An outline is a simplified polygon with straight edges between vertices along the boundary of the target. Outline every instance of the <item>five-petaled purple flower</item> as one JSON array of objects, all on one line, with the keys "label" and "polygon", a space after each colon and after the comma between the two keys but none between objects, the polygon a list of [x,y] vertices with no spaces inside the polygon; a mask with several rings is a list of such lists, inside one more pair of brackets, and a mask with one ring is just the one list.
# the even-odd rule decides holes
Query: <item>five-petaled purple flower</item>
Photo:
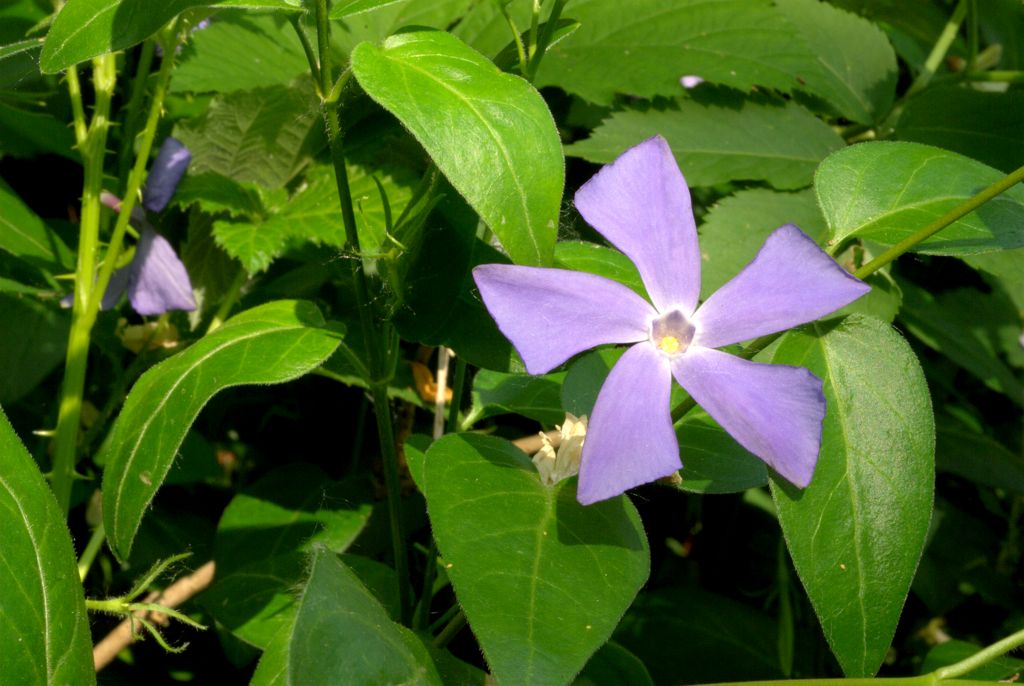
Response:
[{"label": "five-petaled purple flower", "polygon": [[845,271],[794,225],[785,225],[771,234],[754,260],[698,308],[701,258],[688,188],[665,139],[656,136],[628,150],[579,189],[574,199],[581,216],[636,264],[653,306],[629,288],[600,276],[566,270],[495,264],[481,265],[472,271],[484,302],[503,333],[511,340],[531,374],[544,374],[582,351],[603,344],[633,344],[615,364],[599,393],[583,447],[577,498],[587,505],[675,472],[682,467],[669,407],[672,376],[732,437],[789,481],[804,488],[811,481],[818,455],[825,408],[822,382],[805,368],[750,362],[714,349],[790,328],[832,313],[870,291],[868,286]]},{"label": "five-petaled purple flower", "polygon": [[[158,315],[171,310],[193,311],[196,307],[189,278],[185,267],[168,241],[157,233],[141,208],[134,207],[131,218],[132,224],[140,229],[140,237],[131,263],[112,274],[101,303],[101,309],[108,310],[115,306],[122,295],[127,291],[132,308],[141,315]],[[154,212],[161,212],[171,199],[191,160],[191,153],[179,140],[169,137],[164,141],[151,169],[143,194],[143,206]],[[122,201],[112,194],[103,191],[100,202],[116,211],[120,211]],[[72,296],[67,296],[61,303],[70,306]]]}]

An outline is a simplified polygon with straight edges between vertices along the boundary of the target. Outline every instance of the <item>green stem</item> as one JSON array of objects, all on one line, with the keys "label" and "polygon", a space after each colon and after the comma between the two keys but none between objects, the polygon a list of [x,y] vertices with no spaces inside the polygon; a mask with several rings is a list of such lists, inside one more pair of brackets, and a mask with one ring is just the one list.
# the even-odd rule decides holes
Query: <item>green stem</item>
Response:
[{"label": "green stem", "polygon": [[528,62],[526,49],[523,44],[521,35],[512,17],[508,10],[508,6],[504,3],[499,3],[501,12],[511,32],[519,61],[519,66],[521,74],[525,77],[528,69]]},{"label": "green stem", "polygon": [[[116,82],[115,57],[109,54],[93,59],[93,75],[95,100],[92,120],[80,146],[84,168],[82,207],[71,324],[58,412],[51,485],[58,503],[64,513],[68,514],[77,453],[78,433],[88,357],[91,330],[97,312],[91,305],[100,227],[100,195],[102,188],[103,168],[108,132],[111,99]],[[68,79],[69,90],[78,86],[77,75]],[[76,120],[76,137],[79,124]]]},{"label": "green stem", "polygon": [[465,626],[467,621],[464,612],[459,611],[446,625],[438,635],[433,639],[433,645],[438,648],[444,648],[459,632]]},{"label": "green stem", "polygon": [[117,597],[119,598],[99,599],[94,599],[86,598],[85,603],[87,611],[94,612],[101,612],[118,615],[124,615],[130,612],[131,603],[125,598]]},{"label": "green stem", "polygon": [[87,544],[78,562],[78,570],[80,581],[84,581],[106,537],[104,524],[100,522],[93,531]]},{"label": "green stem", "polygon": [[527,57],[531,62],[538,50],[538,41],[540,37],[538,29],[540,23],[541,5],[541,0],[533,0],[532,7],[531,24],[529,38],[529,43],[527,53]]},{"label": "green stem", "polygon": [[857,278],[863,279],[875,272],[915,246],[929,238],[972,211],[1024,180],[1024,165],[954,208],[894,246],[885,251],[855,272]]},{"label": "green stem", "polygon": [[87,124],[85,116],[80,83],[78,77],[76,66],[70,66],[66,72],[66,79],[71,103],[76,143],[83,154],[88,132]]},{"label": "green stem", "polygon": [[304,28],[301,23],[301,16],[298,12],[291,15],[291,23],[298,37],[310,68],[318,95],[322,98],[326,97],[326,93],[321,91],[321,80],[319,64],[315,51]]},{"label": "green stem", "polygon": [[923,90],[928,84],[937,71],[955,38],[968,10],[968,0],[960,0],[932,49],[923,66],[921,72],[909,88],[906,95],[908,96]]},{"label": "green stem", "polygon": [[452,386],[452,397],[449,409],[449,414],[447,420],[446,433],[453,433],[457,431],[458,425],[458,417],[463,394],[467,369],[467,364],[463,356],[456,357],[456,366]]},{"label": "green stem", "polygon": [[139,58],[137,69],[132,81],[124,126],[118,166],[118,185],[122,186],[127,180],[144,97],[146,90],[146,83],[149,77],[155,52],[155,40],[151,39],[144,42]]},{"label": "green stem", "polygon": [[970,72],[965,75],[965,78],[970,81],[988,81],[1014,83],[1024,83],[1024,71],[1006,70],[995,70],[989,71]]},{"label": "green stem", "polygon": [[934,672],[935,677],[945,683],[949,683],[1000,656],[1023,645],[1024,645],[1024,629],[1022,629],[959,662],[940,668]]},{"label": "green stem", "polygon": [[218,309],[214,315],[206,331],[206,335],[217,329],[228,317],[231,311],[240,298],[242,288],[247,281],[248,275],[244,267],[239,266],[238,271]]},{"label": "green stem", "polygon": [[532,56],[527,71],[526,77],[532,84],[542,59],[550,45],[553,35],[563,10],[568,0],[555,0],[555,2],[538,39],[537,48],[535,52]]},{"label": "green stem", "polygon": [[317,0],[316,9],[316,17],[317,37],[319,53],[319,64],[320,92],[325,95],[331,91],[331,78],[330,53],[328,0]]}]

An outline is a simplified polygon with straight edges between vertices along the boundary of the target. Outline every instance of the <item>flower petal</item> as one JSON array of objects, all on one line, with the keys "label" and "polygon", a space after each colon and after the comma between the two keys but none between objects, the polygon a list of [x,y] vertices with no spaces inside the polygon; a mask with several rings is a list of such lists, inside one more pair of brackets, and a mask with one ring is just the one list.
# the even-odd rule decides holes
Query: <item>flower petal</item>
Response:
[{"label": "flower petal", "polygon": [[129,287],[129,296],[133,309],[141,315],[158,315],[170,310],[181,310],[190,311],[196,308],[191,285],[186,269],[167,240],[155,232],[150,226],[142,231],[131,266],[131,281]]},{"label": "flower petal", "polygon": [[172,137],[167,137],[164,141],[152,166],[143,193],[143,204],[145,208],[153,212],[161,212],[169,202],[186,171],[191,159],[191,154],[187,147],[180,141]]},{"label": "flower petal", "polygon": [[115,270],[111,275],[105,292],[101,301],[100,309],[105,312],[115,307],[118,303],[121,297],[129,287],[132,268],[128,265]]},{"label": "flower petal", "polygon": [[706,300],[691,319],[696,331],[693,345],[716,348],[787,329],[817,319],[843,307],[870,291],[869,286],[847,272],[795,225],[784,225],[770,235],[755,258],[736,276]]},{"label": "flower petal", "polygon": [[762,459],[784,478],[801,487],[807,486],[812,478],[820,446],[823,421],[826,409],[822,381],[805,368],[752,362],[710,348],[692,347],[672,360],[672,368],[675,378],[705,410],[745,448]]},{"label": "flower petal", "polygon": [[646,342],[632,346],[614,366],[599,393],[588,427],[582,453],[577,496],[580,503],[586,505],[615,496],[630,488],[671,474],[681,468],[678,444],[671,419],[669,405],[672,376],[667,358]]},{"label": "flower petal", "polygon": [[502,332],[513,344],[531,374],[545,373],[580,352],[602,344],[636,342],[648,338],[650,321],[656,314],[650,304],[627,287],[596,275],[566,270],[495,264],[476,266],[473,275],[486,307]]},{"label": "flower petal", "polygon": [[700,256],[689,191],[666,140],[657,135],[629,149],[611,164],[604,167],[575,194],[575,204],[584,219],[635,263],[654,304],[661,313],[678,308],[687,316],[692,314],[698,300],[700,288]]}]

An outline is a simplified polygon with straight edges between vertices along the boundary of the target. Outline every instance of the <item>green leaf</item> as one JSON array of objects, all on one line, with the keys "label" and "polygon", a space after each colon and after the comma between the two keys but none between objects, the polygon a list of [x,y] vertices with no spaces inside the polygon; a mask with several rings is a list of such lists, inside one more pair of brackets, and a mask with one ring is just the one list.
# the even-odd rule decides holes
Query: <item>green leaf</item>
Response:
[{"label": "green leaf", "polygon": [[242,183],[251,182],[272,189],[281,188],[309,162],[321,142],[319,121],[314,107],[312,91],[307,85],[300,88],[275,86],[231,93],[214,98],[202,116],[177,124],[174,135],[190,148],[193,156],[189,172],[194,175],[213,172]]},{"label": "green leaf", "polygon": [[590,138],[574,143],[566,148],[566,154],[599,163],[610,163],[628,148],[656,135],[663,135],[670,145],[690,186],[708,186],[740,180],[760,180],[780,189],[796,189],[810,185],[815,169],[821,160],[845,144],[829,126],[792,101],[780,106],[751,101],[729,104],[701,104],[693,100],[681,99],[664,106],[644,110],[630,109],[618,111],[596,128]]},{"label": "green leaf", "polygon": [[915,356],[905,341],[887,323],[853,314],[845,319],[818,323],[787,333],[774,352],[772,362],[806,367],[823,380],[827,407],[819,458],[812,483],[802,491],[775,477],[771,483],[780,521],[795,567],[819,618],[827,640],[847,677],[873,676],[887,652],[925,543],[931,517],[934,480],[934,424],[927,384]]},{"label": "green leaf", "polygon": [[908,102],[896,125],[895,138],[931,145],[962,154],[1008,173],[1016,169],[1024,158],[1024,138],[1021,134],[1018,114],[1024,110],[1024,91],[1008,91],[1003,93],[985,92],[963,87],[932,87],[923,91]]},{"label": "green leaf", "polygon": [[507,374],[481,369],[473,379],[472,392],[472,405],[463,426],[470,426],[481,419],[507,413],[516,413],[545,424],[559,424],[564,420],[565,414],[560,401],[561,384],[565,376],[564,372],[537,376],[518,374]]},{"label": "green leaf", "polygon": [[817,0],[776,0],[776,5],[814,53],[816,64],[808,64],[801,74],[804,89],[818,95],[837,108],[838,112],[851,121],[867,124],[875,123],[888,114],[894,99],[898,71],[895,52],[882,30],[870,22]]},{"label": "green leaf", "polygon": [[98,457],[107,464],[103,474],[104,518],[110,545],[120,559],[127,559],[135,534],[146,509],[165,478],[184,435],[206,402],[218,391],[235,385],[279,383],[297,378],[322,363],[336,348],[342,334],[327,327],[317,307],[305,301],[275,301],[240,313],[189,348],[148,370],[133,387]]},{"label": "green leaf", "polygon": [[624,495],[584,508],[575,499],[575,481],[570,479],[550,488],[541,484],[535,468],[524,453],[501,439],[475,434],[450,434],[433,443],[426,455],[423,488],[435,537],[457,596],[497,682],[506,684],[565,683],[583,667],[589,657],[605,642],[648,575],[649,553],[641,522],[631,503]]},{"label": "green leaf", "polygon": [[981,254],[964,256],[964,261],[975,269],[980,271],[993,286],[993,290],[1003,290],[1020,312],[1024,312],[1024,270],[1020,269],[1024,261],[1024,249],[1018,249]]},{"label": "green leaf", "polygon": [[559,241],[555,248],[555,267],[595,274],[618,282],[630,288],[643,297],[649,299],[637,268],[623,253],[605,246],[581,241]]},{"label": "green leaf", "polygon": [[[966,659],[980,651],[984,647],[955,639],[934,646],[926,655],[920,669],[920,674],[927,674],[943,667],[951,665]],[[1000,656],[957,678],[981,681],[1002,681],[1013,678],[1024,671],[1024,661],[1010,656]]]},{"label": "green leaf", "polygon": [[274,15],[256,15],[239,11],[217,13],[205,30],[195,32],[183,49],[171,83],[171,92],[210,92],[225,93],[259,88],[277,84],[287,85],[310,69],[302,48],[290,23]]},{"label": "green leaf", "polygon": [[[30,38],[0,46],[0,89],[16,88],[28,81],[38,79],[40,75],[38,65],[39,55],[42,49],[42,38]],[[3,22],[12,21],[8,18],[0,17]],[[19,40],[24,36],[18,35]]]},{"label": "green leaf", "polygon": [[[815,189],[833,242],[856,236],[887,246],[896,244],[1003,177],[999,171],[963,156],[921,144],[901,142],[872,142],[851,146],[832,155],[821,164],[815,178]],[[926,254],[964,255],[1024,246],[1024,187],[1018,184],[912,249]]]},{"label": "green leaf", "polygon": [[40,68],[45,73],[54,73],[95,56],[128,48],[143,41],[180,13],[193,8],[222,8],[235,7],[296,12],[302,9],[301,0],[168,0],[154,4],[149,0],[68,0],[52,24],[40,57]]},{"label": "green leaf", "polygon": [[0,624],[0,640],[5,648],[0,653],[0,672],[8,683],[59,685],[96,683],[92,660],[92,647],[82,587],[78,577],[75,553],[64,516],[37,466],[0,409],[0,522],[5,541],[0,549],[0,611],[4,619]]},{"label": "green leaf", "polygon": [[[373,11],[351,14],[335,24],[331,41],[344,53],[351,54],[355,46],[364,41],[378,43],[407,27],[444,29],[459,22],[471,4],[473,0],[406,0],[379,7]],[[373,3],[375,0],[350,0],[354,6]],[[347,8],[348,0],[343,0],[333,8]]]},{"label": "green leaf", "polygon": [[773,619],[764,613],[726,597],[713,594],[700,589],[683,587],[662,589],[643,593],[634,604],[615,633],[615,639],[643,660],[657,684],[700,683],[757,680],[782,676],[775,651],[777,628]]},{"label": "green leaf", "polygon": [[653,686],[653,682],[643,662],[629,651],[613,641],[609,641],[593,656],[573,683],[576,686]]},{"label": "green leaf", "polygon": [[10,404],[34,388],[56,367],[64,361],[70,324],[70,314],[39,300],[0,294],[0,369],[4,370],[0,378],[0,403]]},{"label": "green leaf", "polygon": [[3,154],[18,157],[32,157],[40,153],[52,153],[73,160],[77,165],[81,158],[73,148],[74,136],[66,121],[60,120],[46,112],[38,112],[25,110],[0,102],[0,150]]},{"label": "green leaf", "polygon": [[794,224],[815,241],[821,243],[826,233],[825,223],[811,189],[788,194],[765,189],[749,189],[739,191],[718,201],[706,215],[700,228],[702,299],[706,299],[731,279],[754,258],[769,235],[783,224]]},{"label": "green leaf", "polygon": [[982,485],[995,489],[1007,489],[1024,496],[1024,460],[996,440],[957,421],[949,419],[937,424],[936,461],[938,470],[964,477]]},{"label": "green leaf", "polygon": [[690,492],[708,494],[721,493],[736,493],[768,484],[768,473],[764,462],[744,449],[723,429],[702,410],[690,410],[676,429],[683,468],[680,473],[682,480],[679,489]]},{"label": "green leaf", "polygon": [[546,54],[536,78],[539,86],[555,85],[595,103],[610,104],[616,94],[645,97],[678,95],[681,75],[698,75],[709,81],[748,92],[757,85],[788,92],[801,87],[799,79],[811,68],[817,68],[816,57],[783,14],[765,0],[633,0],[627,4],[599,0],[574,0],[570,8],[572,17],[582,24],[578,31]]},{"label": "green leaf", "polygon": [[244,641],[265,649],[278,632],[291,624],[294,617],[294,588],[302,579],[306,569],[305,554],[318,544],[336,553],[344,552],[362,531],[370,517],[372,505],[366,498],[373,491],[363,478],[334,483],[317,467],[300,463],[285,466],[273,471],[231,500],[220,519],[214,544],[214,559],[218,569],[214,585],[203,596],[205,605],[216,619]]},{"label": "green leaf", "polygon": [[426,685],[441,686],[441,681],[426,649],[413,633],[394,622],[360,580],[335,554],[323,549],[314,551],[309,576],[299,602],[293,626],[281,632],[261,659],[252,684],[350,684],[354,686],[376,686],[380,684]]},{"label": "green leaf", "polygon": [[975,376],[991,389],[1003,394],[1019,405],[1024,405],[1024,385],[1015,373],[998,356],[1000,338],[1016,343],[1021,331],[1020,316],[1008,300],[972,289],[957,289],[933,295],[909,282],[900,281],[904,295],[901,320],[911,334]]},{"label": "green leaf", "polygon": [[549,265],[552,260],[564,179],[564,164],[559,136],[545,102],[531,85],[520,78],[500,72],[492,63],[450,34],[432,30],[394,35],[380,47],[365,42],[352,52],[352,70],[369,96],[395,115],[414,135],[455,188],[494,231],[515,263]]},{"label": "green leaf", "polygon": [[266,212],[258,187],[250,183],[241,183],[216,172],[205,172],[196,174],[189,174],[184,177],[176,190],[171,202],[178,207],[186,208],[197,204],[204,212],[215,214],[223,212],[235,217],[258,217]]},{"label": "green leaf", "polygon": [[331,19],[339,19],[363,13],[368,12],[404,1],[405,0],[339,0],[331,6],[329,15]]},{"label": "green leaf", "polygon": [[0,180],[0,249],[38,268],[59,272],[72,269],[74,260],[71,252],[58,235],[43,222],[20,198],[7,184]]}]

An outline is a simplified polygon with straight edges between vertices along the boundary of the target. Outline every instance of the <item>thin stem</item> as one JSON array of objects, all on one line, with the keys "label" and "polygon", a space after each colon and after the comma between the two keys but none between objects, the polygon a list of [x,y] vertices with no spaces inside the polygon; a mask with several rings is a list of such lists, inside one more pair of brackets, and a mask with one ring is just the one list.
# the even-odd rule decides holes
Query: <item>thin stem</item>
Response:
[{"label": "thin stem", "polygon": [[372,385],[372,396],[381,446],[383,469],[387,494],[390,533],[398,581],[399,603],[402,623],[408,625],[411,618],[411,600],[409,590],[409,572],[402,518],[401,494],[398,470],[398,457],[386,384],[377,382]]},{"label": "thin stem", "polygon": [[72,110],[76,143],[81,150],[85,145],[88,132],[87,124],[85,116],[80,83],[77,72],[77,66],[72,66],[67,69],[65,77],[68,87]]},{"label": "thin stem", "polygon": [[977,62],[979,43],[979,29],[977,5],[976,0],[969,0],[968,29],[969,52],[966,71],[970,72],[975,70]]},{"label": "thin stem", "polygon": [[968,0],[960,0],[950,18],[947,22],[922,68],[921,72],[909,88],[907,94],[908,96],[923,90],[928,84],[937,71],[955,38],[968,10]]},{"label": "thin stem", "polygon": [[[72,482],[74,478],[82,400],[84,389],[91,330],[97,312],[90,306],[94,282],[100,223],[100,194],[102,189],[103,167],[108,133],[111,98],[116,82],[115,58],[112,54],[93,59],[93,75],[95,98],[92,120],[79,148],[83,158],[84,174],[81,217],[71,324],[58,412],[51,485],[57,501],[65,515],[69,511]],[[69,88],[75,88],[79,82],[74,76],[69,82]]]},{"label": "thin stem", "polygon": [[986,71],[970,72],[965,75],[965,78],[970,81],[988,81],[1012,83],[1024,83],[1024,71],[1006,70],[994,70],[992,71]]},{"label": "thin stem", "polygon": [[528,61],[526,49],[523,44],[521,35],[512,17],[508,10],[508,6],[504,3],[499,3],[501,12],[511,32],[519,61],[519,66],[521,74],[525,77],[528,67]]},{"label": "thin stem", "polygon": [[104,524],[101,521],[94,529],[86,546],[78,562],[78,570],[80,581],[84,581],[106,537]]},{"label": "thin stem", "polygon": [[435,390],[435,407],[433,429],[433,435],[434,441],[443,435],[445,427],[445,397],[448,386],[448,371],[450,356],[448,349],[442,345],[438,350],[438,360]]},{"label": "thin stem", "polygon": [[301,23],[301,17],[299,13],[293,13],[291,16],[291,23],[298,37],[310,68],[318,95],[322,98],[326,97],[326,93],[321,91],[321,80],[319,64],[314,49],[304,28]]},{"label": "thin stem", "polygon": [[1002,655],[1023,645],[1024,645],[1024,628],[1001,640],[958,662],[941,668],[933,672],[936,678],[945,682],[964,675]]},{"label": "thin stem", "polygon": [[467,621],[464,612],[459,611],[433,640],[433,645],[438,648],[444,648],[459,632],[465,626]]},{"label": "thin stem", "polygon": [[541,7],[541,0],[533,0],[532,7],[531,24],[529,38],[529,45],[527,53],[528,59],[532,61],[532,59],[538,50],[538,41],[540,37],[538,29],[540,21]]},{"label": "thin stem", "polygon": [[464,358],[460,356],[456,358],[456,366],[452,386],[452,397],[447,420],[446,433],[453,433],[457,431],[458,425],[458,417],[465,384],[465,378],[467,370],[467,364]]},{"label": "thin stem", "polygon": [[246,271],[243,267],[239,267],[238,271],[218,309],[214,315],[206,331],[206,335],[217,329],[228,317],[231,311],[240,298],[242,288],[247,281],[248,275]]},{"label": "thin stem", "polygon": [[122,142],[119,156],[118,171],[119,186],[126,183],[131,161],[146,88],[146,83],[149,77],[155,52],[155,40],[151,39],[144,42],[135,74],[132,81],[124,125]]},{"label": "thin stem", "polygon": [[328,0],[317,0],[316,12],[317,37],[319,53],[319,66],[320,92],[325,95],[330,91],[331,83],[330,48],[329,32],[330,28],[328,9]]},{"label": "thin stem", "polygon": [[532,55],[526,76],[527,80],[532,82],[536,74],[544,55],[550,46],[553,35],[556,28],[562,12],[568,0],[555,0],[553,7],[547,18],[539,38],[536,52]]},{"label": "thin stem", "polygon": [[884,252],[853,273],[858,278],[863,279],[894,260],[905,252],[934,235],[962,217],[1024,180],[1024,165],[954,208],[894,246]]}]

